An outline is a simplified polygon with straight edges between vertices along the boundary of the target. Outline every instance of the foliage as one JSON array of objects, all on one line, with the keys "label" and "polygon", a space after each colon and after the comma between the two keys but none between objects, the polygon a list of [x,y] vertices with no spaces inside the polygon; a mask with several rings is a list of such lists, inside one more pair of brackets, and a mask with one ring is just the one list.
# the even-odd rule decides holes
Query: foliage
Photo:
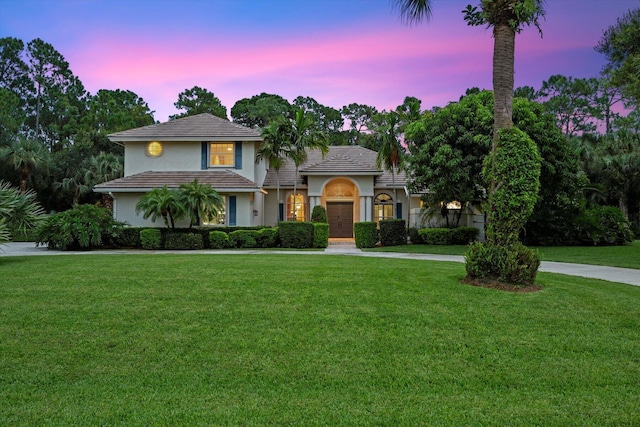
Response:
[{"label": "foliage", "polygon": [[449,228],[426,228],[418,230],[418,233],[422,240],[424,244],[431,245],[447,245],[451,244],[451,238],[452,230]]},{"label": "foliage", "polygon": [[264,128],[279,117],[289,118],[293,116],[293,107],[287,100],[278,95],[263,93],[249,98],[245,98],[237,101],[230,111],[231,116],[234,122],[250,128]]},{"label": "foliage", "polygon": [[174,104],[175,108],[179,110],[186,110],[183,113],[172,115],[168,118],[171,120],[199,114],[206,113],[228,120],[226,107],[222,105],[221,101],[213,93],[206,89],[195,86],[193,88],[185,90],[178,95],[178,99]]},{"label": "foliage", "polygon": [[329,238],[329,224],[325,223],[317,222],[313,222],[314,233],[313,248],[325,248],[328,246]]},{"label": "foliage", "polygon": [[309,222],[291,221],[281,221],[278,227],[281,247],[286,248],[309,248],[313,247],[314,237],[314,230],[313,223]]},{"label": "foliage", "polygon": [[10,142],[8,146],[0,149],[0,159],[6,159],[13,168],[18,172],[20,180],[20,190],[24,193],[27,189],[27,184],[34,170],[41,168],[47,169],[50,157],[49,153],[42,144],[34,140],[21,137]]},{"label": "foliage", "polygon": [[183,250],[199,250],[204,248],[203,242],[202,235],[198,233],[180,233],[170,232],[165,234],[164,249]]},{"label": "foliage", "polygon": [[343,116],[349,122],[348,139],[349,144],[354,145],[359,145],[372,150],[377,151],[377,145],[375,140],[369,129],[372,119],[378,112],[375,107],[362,104],[352,103],[346,106],[343,106],[341,112]]},{"label": "foliage", "polygon": [[329,145],[344,145],[345,141],[343,130],[344,122],[341,112],[331,107],[324,106],[311,97],[306,97],[298,96],[293,100],[293,105],[311,116],[317,129],[322,133],[326,135]]},{"label": "foliage", "polygon": [[177,191],[168,189],[166,185],[161,188],[155,188],[141,197],[135,207],[136,213],[143,212],[143,219],[151,218],[151,221],[155,221],[158,217],[162,217],[166,226],[175,229],[175,221],[181,219],[187,213],[186,208],[182,202]]},{"label": "foliage", "polygon": [[0,230],[2,230],[2,239],[6,241],[17,236],[26,236],[37,229],[45,220],[45,212],[36,200],[36,193],[31,190],[26,192],[22,192],[8,183],[0,181]]},{"label": "foliage", "polygon": [[159,250],[162,246],[162,234],[160,230],[155,228],[148,228],[140,231],[140,239],[142,248],[146,250]]},{"label": "foliage", "polygon": [[317,223],[327,223],[327,213],[325,207],[321,205],[317,205],[312,209],[311,220],[312,222]]},{"label": "foliage", "polygon": [[[290,150],[290,140],[287,136],[289,131],[289,122],[282,118],[272,121],[272,122],[262,130],[262,134],[263,140],[256,154],[256,163],[265,160],[268,164],[270,169],[276,170],[276,198],[279,204],[281,200],[280,197],[280,187],[279,172],[285,161]],[[280,221],[282,218],[278,218]]]},{"label": "foliage", "polygon": [[222,249],[230,246],[229,237],[227,233],[220,231],[215,230],[209,232],[209,245],[211,249]]},{"label": "foliage", "polygon": [[[614,26],[609,27],[604,33],[595,49],[606,56],[608,63],[605,68],[605,72],[611,75],[613,84],[622,88],[626,95],[637,107],[640,103],[640,75],[638,71],[640,67],[640,7],[629,11],[619,18]],[[626,106],[631,107],[631,102]]]},{"label": "foliage", "polygon": [[380,241],[383,246],[387,246],[406,245],[407,243],[406,221],[402,219],[388,219],[380,221]]},{"label": "foliage", "polygon": [[357,248],[373,248],[378,241],[377,223],[373,222],[354,222],[354,230],[355,244]]},{"label": "foliage", "polygon": [[423,244],[424,242],[422,238],[419,234],[419,229],[416,227],[410,227],[408,230],[408,237],[411,243],[414,244]]},{"label": "foliage", "polygon": [[533,210],[537,199],[541,162],[541,158],[535,144],[527,134],[516,128],[500,130],[499,144],[495,153],[486,158],[484,175],[495,183],[494,191],[489,194],[490,209],[488,214],[487,239],[497,245],[510,245],[518,241],[520,231]]},{"label": "foliage", "polygon": [[266,248],[275,248],[279,246],[279,233],[277,227],[272,227],[270,228],[264,228],[257,231],[256,238],[257,243],[259,247]]},{"label": "foliage", "polygon": [[575,224],[580,244],[601,246],[599,245],[623,245],[633,241],[633,235],[631,232],[630,224],[622,212],[618,208],[607,206],[595,206],[585,210],[581,215],[576,218]]},{"label": "foliage", "polygon": [[231,247],[244,248],[254,248],[258,246],[257,243],[258,234],[259,232],[255,230],[236,230],[229,233],[229,241]]},{"label": "foliage", "polygon": [[145,228],[139,227],[124,227],[121,231],[118,236],[113,239],[113,242],[115,246],[123,248],[141,248],[140,232]]},{"label": "foliage", "polygon": [[473,242],[477,239],[480,229],[473,227],[457,227],[452,229],[451,230],[451,244],[456,245],[466,245]]},{"label": "foliage", "polygon": [[181,184],[178,190],[178,198],[180,203],[189,214],[191,218],[190,227],[194,225],[200,225],[201,219],[216,217],[224,207],[224,199],[209,185],[203,184],[199,184],[197,178],[193,182],[186,184]]},{"label": "foliage", "polygon": [[46,245],[50,249],[70,250],[83,249],[90,249],[108,244],[120,234],[124,224],[114,220],[110,211],[93,205],[80,205],[70,210],[50,216],[38,231],[37,240],[38,245]]},{"label": "foliage", "polygon": [[471,244],[465,256],[465,263],[467,278],[494,281],[521,286],[533,286],[540,263],[540,258],[537,252],[530,249],[518,242],[507,244],[498,244],[488,241],[486,242],[476,242]]}]

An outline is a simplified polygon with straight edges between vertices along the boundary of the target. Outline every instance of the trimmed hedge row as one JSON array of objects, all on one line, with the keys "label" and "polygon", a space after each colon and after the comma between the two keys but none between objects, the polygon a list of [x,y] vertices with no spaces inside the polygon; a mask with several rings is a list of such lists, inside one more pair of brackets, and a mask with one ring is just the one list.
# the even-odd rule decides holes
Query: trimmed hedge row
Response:
[{"label": "trimmed hedge row", "polygon": [[405,220],[401,219],[380,220],[380,241],[383,246],[390,246],[407,245],[407,233]]},{"label": "trimmed hedge row", "polygon": [[289,221],[283,221],[279,223],[279,235],[281,243],[281,247],[286,248],[312,248],[314,241],[314,228],[313,224],[309,222]]},{"label": "trimmed hedge row", "polygon": [[377,233],[377,224],[374,222],[356,222],[354,225],[354,230],[355,244],[357,248],[371,248],[375,246],[378,240]]},{"label": "trimmed hedge row", "polygon": [[479,233],[478,229],[474,227],[458,227],[453,229],[447,228],[426,228],[418,230],[417,232],[422,242],[428,245],[466,245],[476,240]]}]

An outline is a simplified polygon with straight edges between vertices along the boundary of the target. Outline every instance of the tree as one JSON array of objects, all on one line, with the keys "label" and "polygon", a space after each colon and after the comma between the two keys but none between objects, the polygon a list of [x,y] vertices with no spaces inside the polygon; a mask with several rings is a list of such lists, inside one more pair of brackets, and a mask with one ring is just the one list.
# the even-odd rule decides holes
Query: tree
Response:
[{"label": "tree", "polygon": [[278,220],[283,220],[280,209],[280,189],[279,172],[283,165],[289,151],[291,138],[287,133],[291,130],[290,124],[288,120],[283,117],[274,121],[262,130],[263,141],[258,150],[256,156],[256,163],[265,160],[268,164],[269,168],[273,168],[276,173],[276,181],[278,209]]},{"label": "tree", "polygon": [[604,70],[605,74],[610,75],[613,86],[621,87],[629,101],[626,106],[631,108],[631,104],[640,105],[640,63],[640,7],[629,11],[617,20],[616,25],[609,27],[604,33],[595,50],[605,55],[609,61]]},{"label": "tree", "polygon": [[136,213],[143,212],[143,218],[146,219],[150,217],[153,222],[159,217],[163,217],[166,227],[175,229],[175,221],[183,218],[186,213],[186,208],[181,202],[177,191],[168,189],[166,185],[161,188],[155,188],[141,197],[135,207]]},{"label": "tree", "polygon": [[22,191],[10,185],[9,183],[0,181],[0,244],[8,242],[12,235],[18,234],[25,235],[34,230],[43,223],[45,216],[45,212],[36,200],[36,194],[32,191]]},{"label": "tree", "polygon": [[313,118],[309,114],[299,108],[295,113],[294,120],[289,121],[289,127],[283,134],[289,136],[287,157],[294,162],[295,168],[293,208],[294,216],[296,211],[296,205],[297,185],[299,169],[300,165],[307,159],[309,150],[319,149],[324,156],[328,151],[328,142],[325,134],[321,132],[315,127]]},{"label": "tree", "polygon": [[[409,125],[406,131],[406,141],[411,154],[411,159],[408,165],[408,169],[412,178],[410,185],[412,192],[422,192],[426,208],[425,212],[429,217],[440,212],[440,206],[446,206],[450,202],[459,202],[463,209],[473,202],[485,200],[484,188],[486,188],[482,175],[482,161],[489,152],[491,145],[491,133],[493,117],[493,98],[491,92],[485,91],[477,94],[462,97],[459,102],[450,104],[436,111],[424,114],[420,120]],[[456,225],[460,218],[459,214],[456,219]],[[448,215],[444,216],[448,224]]]},{"label": "tree", "polygon": [[39,142],[21,137],[11,142],[7,147],[0,149],[0,158],[5,158],[13,167],[18,172],[20,181],[19,187],[22,192],[26,192],[28,182],[32,173],[35,169],[48,167],[49,159],[49,154]]},{"label": "tree", "polygon": [[400,117],[398,113],[394,111],[388,112],[383,112],[373,117],[372,121],[376,124],[373,133],[378,142],[379,148],[376,159],[376,167],[390,171],[392,176],[392,187],[394,192],[393,217],[397,217],[397,192],[395,184],[395,174],[404,168],[404,162],[405,154],[404,149],[401,145],[399,135]]},{"label": "tree", "polygon": [[180,118],[203,113],[208,113],[221,118],[228,120],[226,107],[222,105],[221,101],[211,92],[206,89],[195,86],[193,88],[187,89],[179,94],[177,102],[173,105],[179,110],[185,110],[185,112],[170,116],[169,119],[174,120]]},{"label": "tree", "polygon": [[325,106],[319,103],[314,99],[310,97],[305,97],[299,96],[292,101],[294,106],[303,110],[310,115],[314,120],[316,128],[327,136],[329,145],[345,145],[344,137],[342,129],[344,125],[344,120],[340,112],[334,108]]},{"label": "tree", "polygon": [[199,225],[202,218],[212,218],[217,216],[224,207],[224,200],[211,186],[203,184],[199,184],[196,178],[193,182],[186,184],[181,184],[178,193],[179,202],[183,205],[190,216],[190,229],[192,225]]},{"label": "tree", "polygon": [[50,44],[39,39],[35,39],[27,44],[27,62],[29,76],[34,86],[34,92],[29,101],[29,114],[27,118],[27,124],[31,129],[36,140],[43,142],[52,151],[61,149],[66,141],[78,130],[78,119],[86,111],[86,92],[80,80],[74,76],[63,56]]},{"label": "tree", "polygon": [[234,122],[252,128],[263,128],[282,115],[288,118],[293,118],[293,108],[287,100],[278,95],[262,93],[249,98],[238,100],[231,110],[231,116]]},{"label": "tree", "polygon": [[341,110],[342,115],[349,121],[349,143],[353,145],[359,145],[377,151],[375,141],[368,127],[374,115],[378,113],[377,109],[375,107],[362,104],[353,103],[346,106],[343,106]]}]

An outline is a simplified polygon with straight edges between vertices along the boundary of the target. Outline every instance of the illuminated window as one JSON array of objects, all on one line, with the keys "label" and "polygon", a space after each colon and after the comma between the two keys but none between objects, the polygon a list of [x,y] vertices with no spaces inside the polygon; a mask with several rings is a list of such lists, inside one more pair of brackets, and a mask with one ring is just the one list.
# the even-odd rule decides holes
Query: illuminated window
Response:
[{"label": "illuminated window", "polygon": [[147,143],[146,152],[148,156],[153,157],[158,157],[162,155],[163,151],[163,147],[161,143],[156,141],[155,141]]},{"label": "illuminated window", "polygon": [[384,193],[380,193],[374,200],[374,219],[377,224],[382,220],[387,219],[393,219],[393,200],[391,196]]},{"label": "illuminated window", "polygon": [[226,225],[226,197],[222,196],[223,206],[219,210],[217,216],[202,219],[202,225],[209,226],[217,226]]},{"label": "illuminated window", "polygon": [[446,209],[461,209],[461,203],[458,201],[454,201],[447,203],[446,207],[448,208]]},{"label": "illuminated window", "polygon": [[287,206],[286,210],[287,216],[286,221],[305,221],[305,214],[306,210],[305,199],[304,195],[299,193],[294,196],[294,194],[289,195],[287,199]]},{"label": "illuminated window", "polygon": [[234,143],[210,143],[210,166],[233,166],[235,161],[234,156]]}]

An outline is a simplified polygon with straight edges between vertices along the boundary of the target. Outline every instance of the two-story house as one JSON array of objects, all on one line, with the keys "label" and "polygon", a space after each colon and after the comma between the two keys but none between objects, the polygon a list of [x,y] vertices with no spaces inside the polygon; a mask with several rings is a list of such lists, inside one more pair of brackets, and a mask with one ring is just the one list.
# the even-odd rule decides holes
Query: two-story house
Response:
[{"label": "two-story house", "polygon": [[[332,146],[325,157],[317,150],[310,151],[306,162],[300,166],[297,177],[293,163],[288,162],[279,170],[280,202],[277,198],[276,171],[268,169],[266,161],[256,161],[256,153],[262,141],[260,132],[208,114],[201,114],[116,133],[109,135],[111,141],[124,146],[125,156],[124,177],[97,185],[95,191],[108,194],[113,198],[114,217],[133,226],[164,226],[144,219],[134,210],[139,198],[148,191],[166,185],[173,189],[197,179],[199,183],[211,185],[225,200],[225,208],[220,217],[205,219],[203,225],[223,224],[231,226],[276,225],[279,219],[309,220],[313,206],[322,205],[327,209],[330,227],[330,237],[353,237],[353,222],[374,221],[395,217],[409,220],[411,211],[417,211],[420,206],[419,196],[407,193],[406,179],[403,173],[391,174],[376,167],[376,152],[357,146]],[[394,198],[397,198],[396,211],[394,216]],[[297,195],[293,194],[295,180]]]}]

